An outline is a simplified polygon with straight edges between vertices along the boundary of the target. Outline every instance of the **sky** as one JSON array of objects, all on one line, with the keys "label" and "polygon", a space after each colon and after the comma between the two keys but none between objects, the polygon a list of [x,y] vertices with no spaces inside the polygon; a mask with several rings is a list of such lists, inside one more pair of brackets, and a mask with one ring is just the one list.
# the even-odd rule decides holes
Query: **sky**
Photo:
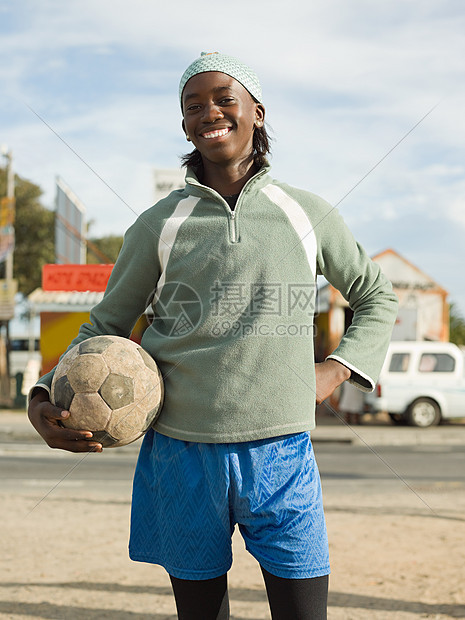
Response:
[{"label": "sky", "polygon": [[62,178],[86,206],[91,236],[120,235],[153,201],[153,169],[179,167],[179,156],[190,150],[181,128],[178,86],[183,70],[203,51],[218,51],[238,57],[257,70],[262,85],[268,128],[273,138],[272,176],[292,185],[312,191],[337,206],[352,231],[371,256],[391,247],[434,279],[449,292],[449,298],[465,316],[465,77],[465,6],[462,0],[286,0],[236,0],[232,3],[143,0],[0,1],[0,85],[0,144],[11,149],[16,172],[43,188],[43,205],[54,208],[56,175]]}]

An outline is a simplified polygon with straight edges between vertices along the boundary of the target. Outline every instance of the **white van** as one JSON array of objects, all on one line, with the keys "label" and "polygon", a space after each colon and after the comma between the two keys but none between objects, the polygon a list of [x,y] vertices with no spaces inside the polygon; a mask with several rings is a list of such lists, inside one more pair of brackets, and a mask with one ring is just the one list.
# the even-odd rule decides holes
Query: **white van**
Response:
[{"label": "white van", "polygon": [[365,395],[365,412],[388,412],[394,423],[407,423],[414,426],[426,427],[438,424],[442,419],[459,418],[465,417],[465,364],[464,352],[452,343],[422,341],[417,342],[407,341],[390,342],[387,355],[378,382],[373,393]]}]

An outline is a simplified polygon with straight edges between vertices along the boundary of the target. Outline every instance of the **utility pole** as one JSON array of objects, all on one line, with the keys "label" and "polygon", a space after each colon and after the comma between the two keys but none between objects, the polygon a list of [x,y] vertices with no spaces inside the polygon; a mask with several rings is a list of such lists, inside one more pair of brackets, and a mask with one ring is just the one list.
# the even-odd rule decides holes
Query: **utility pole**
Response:
[{"label": "utility pole", "polygon": [[[7,184],[6,196],[8,200],[14,203],[15,193],[14,173],[12,152],[7,147],[3,147],[3,153],[6,159],[6,166]],[[6,260],[5,275],[8,285],[13,279],[13,257],[14,247],[12,247],[8,254]]]},{"label": "utility pole", "polygon": [[5,235],[9,245],[4,259],[5,265],[4,278],[1,282],[1,303],[0,307],[2,331],[0,341],[0,397],[2,404],[9,406],[11,402],[10,369],[9,350],[10,346],[9,325],[10,319],[14,317],[15,299],[17,284],[13,279],[14,226],[14,215],[15,187],[12,152],[6,146],[2,146],[2,154],[6,160],[6,200],[2,200],[2,227],[1,234]]}]

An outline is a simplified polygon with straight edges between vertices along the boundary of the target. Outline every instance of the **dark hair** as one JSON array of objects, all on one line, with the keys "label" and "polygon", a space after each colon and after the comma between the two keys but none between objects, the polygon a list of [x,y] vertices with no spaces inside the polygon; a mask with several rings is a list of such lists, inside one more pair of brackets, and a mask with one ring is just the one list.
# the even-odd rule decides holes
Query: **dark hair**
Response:
[{"label": "dark hair", "polygon": [[[267,156],[271,151],[271,147],[270,145],[271,139],[268,134],[264,125],[261,127],[255,128],[253,136],[253,154],[255,166],[259,169],[264,165],[268,163]],[[181,165],[184,167],[190,167],[198,174],[202,171],[203,165],[201,154],[196,148],[192,152],[181,156]]]}]

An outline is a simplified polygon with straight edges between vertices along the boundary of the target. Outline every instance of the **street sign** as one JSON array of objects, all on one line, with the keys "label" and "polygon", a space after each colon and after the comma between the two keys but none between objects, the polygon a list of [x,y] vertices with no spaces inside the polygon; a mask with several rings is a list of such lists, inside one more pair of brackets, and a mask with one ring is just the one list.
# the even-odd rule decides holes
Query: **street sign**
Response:
[{"label": "street sign", "polygon": [[56,209],[55,232],[55,260],[57,264],[86,264],[86,233],[85,208],[83,204],[61,178],[57,177],[56,182]]},{"label": "street sign", "polygon": [[18,288],[17,280],[12,280],[0,279],[0,321],[6,321],[12,319],[15,313],[15,298]]}]

